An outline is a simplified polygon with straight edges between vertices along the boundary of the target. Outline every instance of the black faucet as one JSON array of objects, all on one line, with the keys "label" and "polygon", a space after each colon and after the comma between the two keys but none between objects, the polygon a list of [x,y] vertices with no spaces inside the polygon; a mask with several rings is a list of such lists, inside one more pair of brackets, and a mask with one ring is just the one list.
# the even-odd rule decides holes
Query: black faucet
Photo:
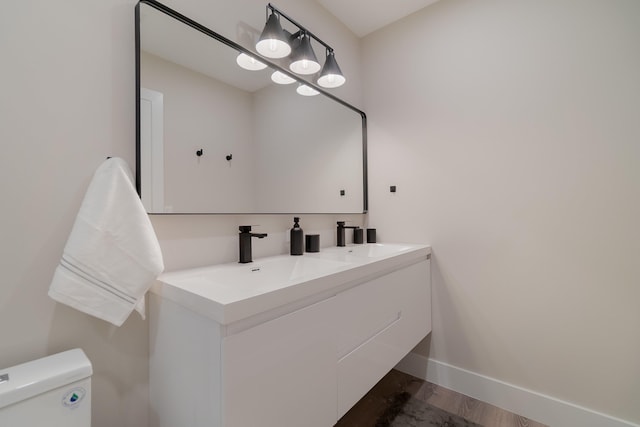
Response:
[{"label": "black faucet", "polygon": [[267,237],[267,233],[251,233],[251,226],[239,226],[239,263],[248,263],[252,262],[252,250],[251,241],[252,237],[261,238]]},{"label": "black faucet", "polygon": [[358,226],[345,226],[345,221],[338,221],[337,224],[337,246],[342,247],[346,246],[345,245],[345,229],[349,228],[355,230],[361,228]]}]

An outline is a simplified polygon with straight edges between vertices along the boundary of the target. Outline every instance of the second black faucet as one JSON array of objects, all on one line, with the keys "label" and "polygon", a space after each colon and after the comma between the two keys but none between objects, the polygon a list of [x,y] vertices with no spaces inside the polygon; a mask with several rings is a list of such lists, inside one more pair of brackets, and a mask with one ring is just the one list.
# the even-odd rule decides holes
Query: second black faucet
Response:
[{"label": "second black faucet", "polygon": [[344,247],[346,243],[345,233],[345,229],[349,228],[350,229],[354,229],[354,231],[360,229],[360,227],[358,226],[345,226],[345,221],[338,221],[337,224],[337,246],[340,247]]}]

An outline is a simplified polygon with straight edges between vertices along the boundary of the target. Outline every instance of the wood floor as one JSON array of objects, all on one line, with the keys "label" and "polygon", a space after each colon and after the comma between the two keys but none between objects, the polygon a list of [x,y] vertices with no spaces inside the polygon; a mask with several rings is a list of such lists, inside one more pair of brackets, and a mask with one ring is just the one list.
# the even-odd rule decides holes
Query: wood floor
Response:
[{"label": "wood floor", "polygon": [[335,427],[374,427],[378,419],[387,408],[390,395],[404,391],[409,393],[415,398],[472,422],[487,427],[548,427],[544,425],[486,403],[411,376],[396,370],[392,370],[339,421]]}]

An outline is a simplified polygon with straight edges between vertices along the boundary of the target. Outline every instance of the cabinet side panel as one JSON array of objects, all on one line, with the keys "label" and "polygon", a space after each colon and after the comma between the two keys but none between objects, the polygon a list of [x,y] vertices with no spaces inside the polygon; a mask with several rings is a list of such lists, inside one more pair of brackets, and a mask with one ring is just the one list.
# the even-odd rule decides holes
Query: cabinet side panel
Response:
[{"label": "cabinet side panel", "polygon": [[178,426],[201,427],[221,427],[220,414],[220,332],[219,325],[212,321],[155,294],[150,294],[150,379],[150,427],[174,427]]}]

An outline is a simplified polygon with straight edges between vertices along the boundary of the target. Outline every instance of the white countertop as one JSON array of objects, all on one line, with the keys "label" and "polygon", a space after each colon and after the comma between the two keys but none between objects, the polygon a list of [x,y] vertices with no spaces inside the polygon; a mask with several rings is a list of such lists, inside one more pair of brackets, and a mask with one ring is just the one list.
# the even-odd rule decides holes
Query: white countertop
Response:
[{"label": "white countertop", "polygon": [[306,253],[301,256],[282,255],[258,259],[246,264],[230,263],[164,273],[151,288],[151,292],[212,319],[222,325],[226,325],[315,296],[327,296],[402,267],[428,258],[432,252],[430,246],[413,244],[365,244],[326,248],[318,253]]}]

